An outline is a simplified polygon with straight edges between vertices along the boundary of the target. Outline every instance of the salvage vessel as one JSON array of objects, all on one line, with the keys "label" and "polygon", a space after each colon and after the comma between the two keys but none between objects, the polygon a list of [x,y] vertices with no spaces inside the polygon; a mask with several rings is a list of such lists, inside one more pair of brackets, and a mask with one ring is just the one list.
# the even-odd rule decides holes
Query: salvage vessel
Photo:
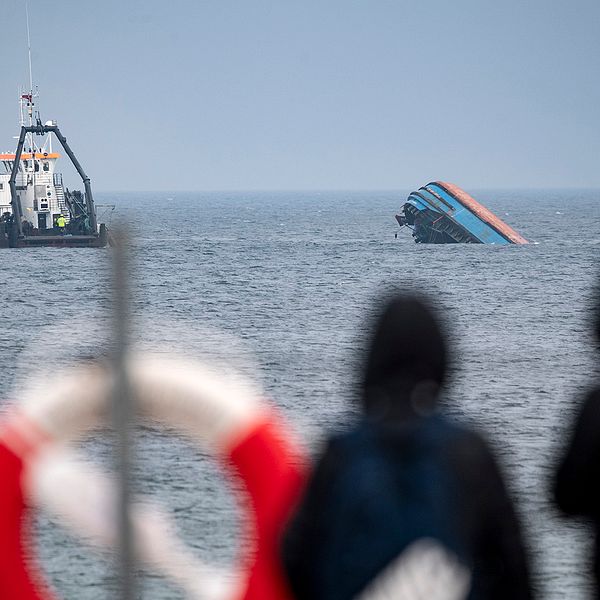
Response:
[{"label": "salvage vessel", "polygon": [[503,245],[512,244],[528,244],[527,240],[492,212],[459,187],[447,182],[438,181],[430,183],[409,195],[396,219],[400,226],[409,228],[416,243],[477,243]]},{"label": "salvage vessel", "polygon": [[[98,222],[90,181],[55,121],[42,122],[39,111],[36,106],[39,93],[34,89],[31,65],[31,44],[29,32],[29,14],[27,9],[27,29],[29,57],[29,89],[19,94],[20,130],[16,150],[0,153],[0,248],[16,248],[37,246],[103,247],[107,245],[108,235],[106,224]],[[62,175],[55,171],[55,165],[60,156],[51,146],[55,137],[82,179],[84,191],[70,191],[64,187]]]},{"label": "salvage vessel", "polygon": [[[0,248],[16,248],[36,246],[103,247],[107,245],[108,235],[106,225],[98,222],[90,181],[55,121],[41,122],[39,115],[33,116],[34,100],[33,93],[21,94],[21,128],[16,151],[0,154],[0,162],[5,172],[0,174]],[[85,191],[70,191],[63,186],[62,174],[56,172],[55,165],[60,156],[52,147],[52,136],[56,137],[81,177]],[[25,123],[25,110],[29,117],[29,124]]]}]

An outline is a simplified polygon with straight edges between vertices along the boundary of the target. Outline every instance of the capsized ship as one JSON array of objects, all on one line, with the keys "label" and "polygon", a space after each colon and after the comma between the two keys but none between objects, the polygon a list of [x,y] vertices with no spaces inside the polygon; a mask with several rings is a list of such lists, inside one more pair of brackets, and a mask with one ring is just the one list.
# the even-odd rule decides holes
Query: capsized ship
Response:
[{"label": "capsized ship", "polygon": [[456,185],[446,182],[439,181],[430,183],[416,191],[411,193],[403,206],[400,214],[396,215],[396,219],[400,226],[410,228],[416,243],[478,243],[502,245],[513,244],[525,244],[529,242],[493,213]]},{"label": "capsized ship", "polygon": [[[38,112],[34,114],[34,92],[20,94],[21,124],[20,134],[15,152],[0,153],[0,180],[0,248],[15,248],[37,246],[106,247],[108,236],[106,225],[98,222],[90,181],[55,121],[42,122]],[[63,186],[62,174],[55,172],[55,164],[60,155],[52,150],[52,136],[56,137],[82,179],[85,192],[70,191]]]}]

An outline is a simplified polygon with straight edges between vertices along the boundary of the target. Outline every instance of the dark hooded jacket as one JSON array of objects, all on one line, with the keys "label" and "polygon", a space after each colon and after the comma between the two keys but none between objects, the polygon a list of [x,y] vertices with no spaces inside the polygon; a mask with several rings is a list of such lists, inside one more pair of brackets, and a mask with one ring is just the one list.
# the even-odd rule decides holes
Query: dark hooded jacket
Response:
[{"label": "dark hooded jacket", "polygon": [[333,437],[315,467],[302,502],[283,539],[282,554],[292,591],[298,600],[352,600],[417,538],[434,538],[462,562],[471,574],[470,599],[517,599],[531,598],[527,562],[515,513],[492,454],[480,436],[436,414],[436,400],[447,370],[447,352],[444,337],[435,315],[426,302],[416,297],[395,296],[388,302],[374,326],[364,369],[362,396],[364,416],[352,431]]},{"label": "dark hooded jacket", "polygon": [[[591,520],[595,531],[595,553],[593,565],[596,582],[596,598],[600,598],[600,386],[588,391],[576,420],[571,439],[557,471],[554,486],[554,497],[559,508],[568,515],[586,517]],[[600,306],[599,304],[595,326],[597,343],[600,344]],[[597,292],[600,296],[600,287]]]}]

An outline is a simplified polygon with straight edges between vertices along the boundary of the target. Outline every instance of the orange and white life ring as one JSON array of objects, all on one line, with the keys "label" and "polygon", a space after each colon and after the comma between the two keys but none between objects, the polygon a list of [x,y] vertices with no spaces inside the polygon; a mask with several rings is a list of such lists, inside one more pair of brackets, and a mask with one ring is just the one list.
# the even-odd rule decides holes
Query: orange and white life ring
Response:
[{"label": "orange and white life ring", "polygon": [[[128,380],[140,417],[160,422],[187,435],[218,458],[223,459],[240,478],[246,490],[246,525],[252,528],[256,545],[240,558],[241,575],[230,579],[233,583],[229,588],[209,579],[214,570],[200,567],[183,572],[167,558],[151,554],[158,544],[145,544],[138,541],[161,538],[173,552],[185,553],[169,537],[168,528],[153,507],[134,505],[132,519],[138,552],[146,561],[163,567],[163,572],[177,576],[191,595],[228,600],[288,599],[289,595],[278,555],[279,539],[286,520],[300,493],[304,478],[304,457],[273,409],[261,400],[262,394],[251,382],[239,376],[225,376],[200,363],[145,354],[131,357],[127,365]],[[32,566],[24,541],[29,525],[28,506],[40,505],[88,529],[91,536],[106,542],[115,538],[114,520],[108,523],[99,516],[98,502],[108,503],[115,496],[106,478],[89,465],[82,464],[66,446],[87,431],[108,421],[112,377],[107,369],[95,364],[79,366],[61,377],[47,393],[31,392],[25,395],[0,426],[0,597],[15,600],[46,600],[53,597]],[[93,499],[78,498],[73,489],[94,490]]]}]

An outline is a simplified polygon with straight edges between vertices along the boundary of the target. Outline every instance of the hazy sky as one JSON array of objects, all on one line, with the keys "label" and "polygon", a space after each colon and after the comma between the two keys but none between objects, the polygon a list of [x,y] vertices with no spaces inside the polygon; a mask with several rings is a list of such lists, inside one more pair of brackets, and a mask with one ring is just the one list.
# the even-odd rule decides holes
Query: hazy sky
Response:
[{"label": "hazy sky", "polygon": [[[596,0],[272,0],[30,0],[34,77],[40,88],[42,119],[56,118],[99,190],[368,189],[415,188],[433,179],[448,179],[468,189],[488,187],[600,187],[600,2]],[[24,0],[2,0],[0,116],[0,150],[12,149],[17,131],[17,87],[27,82],[27,68]]]}]

